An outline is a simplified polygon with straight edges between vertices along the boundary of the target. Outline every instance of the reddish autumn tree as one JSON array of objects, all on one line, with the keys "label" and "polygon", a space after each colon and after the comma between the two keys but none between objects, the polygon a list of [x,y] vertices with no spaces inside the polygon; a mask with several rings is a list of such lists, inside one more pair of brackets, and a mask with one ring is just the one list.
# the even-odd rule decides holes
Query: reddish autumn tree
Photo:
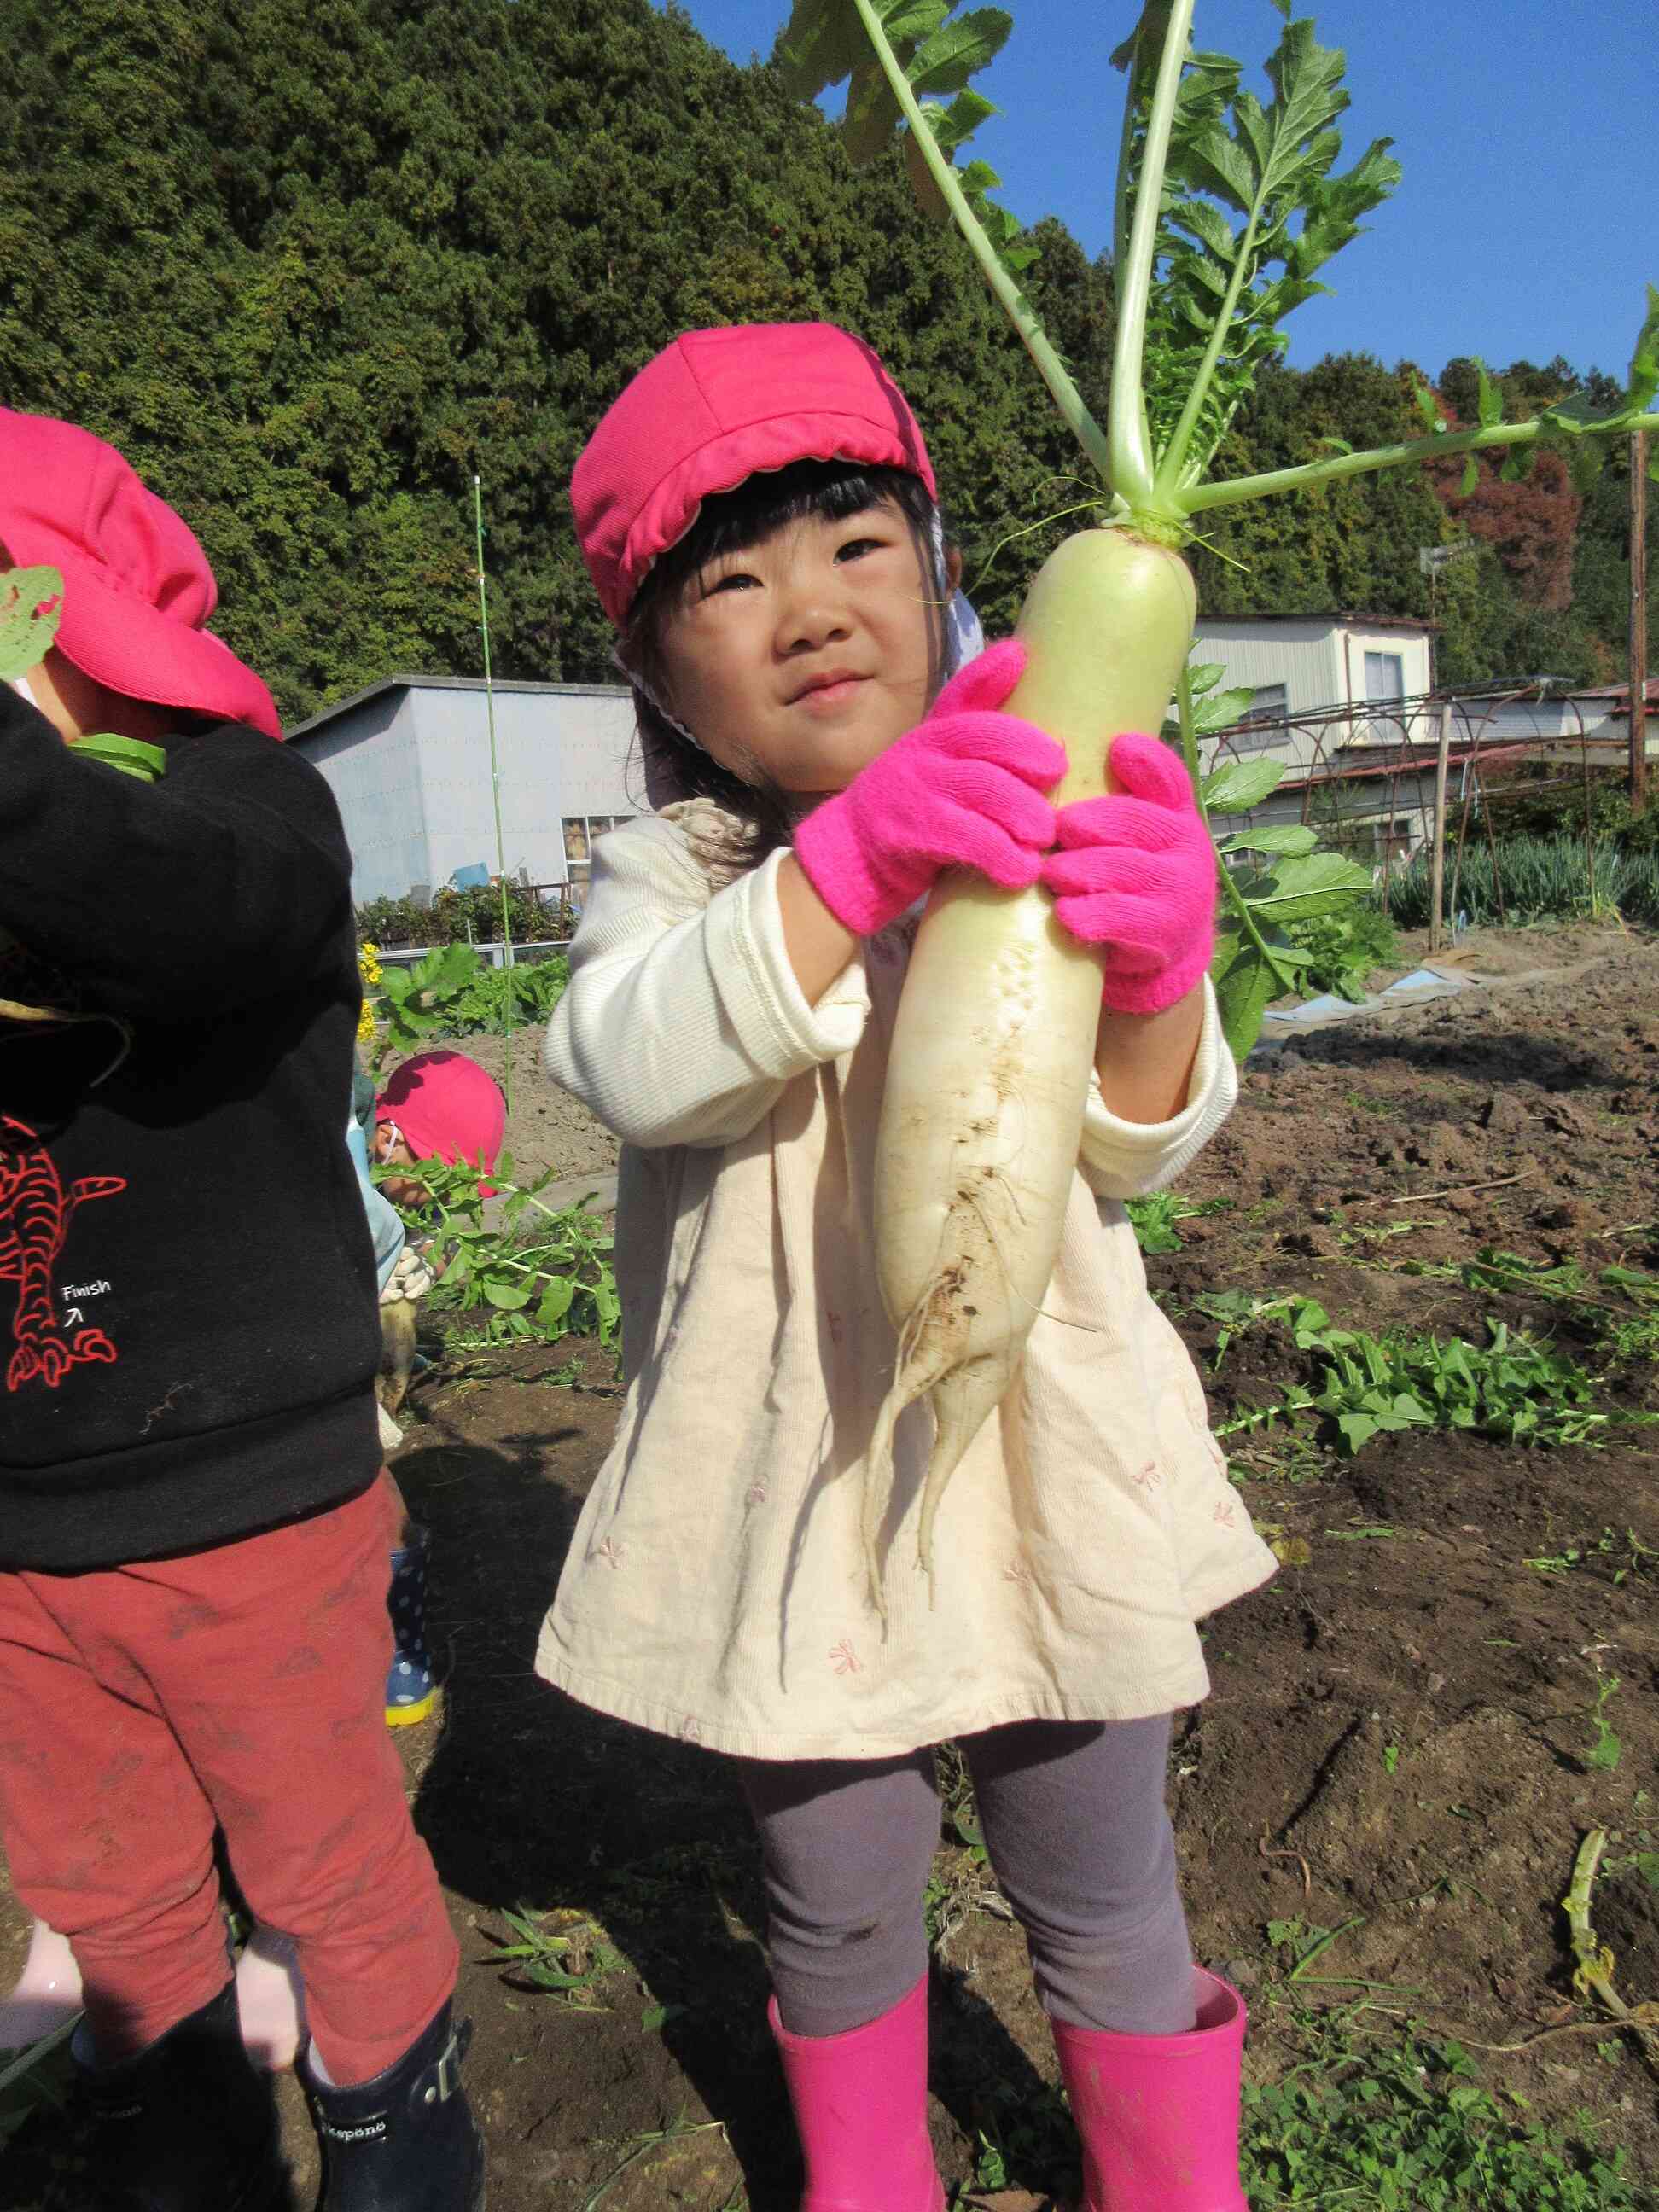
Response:
[{"label": "reddish autumn tree", "polygon": [[[1571,606],[1576,532],[1583,502],[1565,459],[1557,451],[1528,448],[1530,465],[1505,481],[1500,455],[1474,455],[1431,465],[1427,471],[1448,513],[1471,537],[1492,546],[1521,600],[1541,611],[1560,612]],[[1504,392],[1507,420],[1526,421],[1563,396],[1575,381],[1563,362],[1559,389],[1547,374],[1522,363],[1497,380]],[[1436,396],[1450,432],[1474,426],[1477,417],[1474,397],[1479,381],[1473,362],[1449,363]]]}]

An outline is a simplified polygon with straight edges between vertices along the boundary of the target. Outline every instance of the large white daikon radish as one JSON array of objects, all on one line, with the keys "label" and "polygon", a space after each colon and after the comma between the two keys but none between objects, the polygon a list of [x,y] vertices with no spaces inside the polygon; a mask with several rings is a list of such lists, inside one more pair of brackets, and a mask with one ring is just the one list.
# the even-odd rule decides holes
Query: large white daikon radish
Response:
[{"label": "large white daikon radish", "polygon": [[[953,871],[929,898],[908,967],[890,1052],[876,1163],[877,1254],[881,1296],[899,1336],[897,1366],[866,1457],[863,1532],[873,1596],[883,1609],[883,1532],[891,1497],[893,1424],[915,1400],[928,1399],[937,1427],[919,1518],[920,1563],[931,1574],[934,1522],[945,1485],[975,1435],[1007,1392],[1051,1278],[1079,1144],[1100,1016],[1102,975],[1098,957],[1066,934],[1042,887],[1011,894]],[[1121,529],[1093,528],[1071,538],[1049,558],[1033,584],[1017,629],[1030,663],[1006,709],[1037,723],[1066,747],[1069,771],[1053,795],[1057,806],[1107,791],[1107,750],[1117,733],[1160,731],[1191,641],[1195,602],[1191,576],[1177,552]]]}]

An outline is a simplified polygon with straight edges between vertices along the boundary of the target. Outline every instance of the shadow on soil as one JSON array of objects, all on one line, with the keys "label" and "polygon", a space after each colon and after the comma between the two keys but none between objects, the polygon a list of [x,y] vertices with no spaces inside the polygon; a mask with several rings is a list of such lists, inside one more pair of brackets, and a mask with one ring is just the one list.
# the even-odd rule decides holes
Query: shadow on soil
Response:
[{"label": "shadow on soil", "polygon": [[1454,1034],[1432,1037],[1382,1023],[1355,1030],[1330,1029],[1283,1042],[1306,1060],[1358,1071],[1385,1072],[1394,1067],[1411,1075],[1454,1077],[1468,1082],[1501,1084],[1523,1079],[1547,1094],[1617,1085],[1620,1072],[1596,1054],[1579,1052],[1524,1029],[1455,1034],[1460,1012],[1449,1012],[1440,1018]]}]

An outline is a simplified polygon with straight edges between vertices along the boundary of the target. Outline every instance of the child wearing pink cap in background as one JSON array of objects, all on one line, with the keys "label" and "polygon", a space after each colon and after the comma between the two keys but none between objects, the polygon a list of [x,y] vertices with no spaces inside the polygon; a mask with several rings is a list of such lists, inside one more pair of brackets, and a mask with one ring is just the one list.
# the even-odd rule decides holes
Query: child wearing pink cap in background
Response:
[{"label": "child wearing pink cap in background", "polygon": [[[486,1177],[499,1157],[504,1139],[506,1108],[501,1087],[478,1063],[462,1053],[444,1049],[415,1054],[395,1070],[376,1098],[374,1158],[381,1166],[413,1165],[426,1158],[477,1165],[481,1170],[480,1196],[494,1194]],[[379,1186],[399,1206],[417,1209],[426,1202],[426,1187],[416,1178],[381,1176]]]},{"label": "child wearing pink cap in background", "polygon": [[[1018,644],[998,645],[953,672],[947,620],[960,563],[944,546],[927,447],[906,399],[867,345],[826,325],[690,331],[635,375],[593,433],[571,486],[579,538],[635,692],[649,786],[659,811],[601,839],[545,1065],[623,1139],[617,1244],[628,1392],[617,1440],[586,1502],[539,1643],[538,1671],[592,1708],[732,1756],[758,1826],[769,1897],[773,2025],[805,2160],[802,2212],[940,2212],[927,2121],[926,1883],[939,1829],[931,1747],[962,1740],[993,1863],[1024,1927],[1083,2143],[1086,2212],[1243,2212],[1237,2149],[1243,2002],[1191,1959],[1163,1790],[1172,1713],[1207,1690],[1196,1620],[1265,1579],[1274,1565],[1228,1484],[1190,1358],[1149,1295],[1122,1200],[1168,1184],[1224,1121],[1237,1087],[1209,984],[1215,862],[1182,768],[1150,736],[1113,741],[1114,796],[1054,811],[1061,749],[1004,708],[1024,661]],[[963,1458],[939,1523],[936,1605],[912,1562],[930,1416],[913,1407],[896,1431],[886,1622],[872,1607],[860,1536],[860,1471],[896,1348],[875,1288],[873,1157],[889,1036],[910,945],[909,912],[947,866],[1054,891],[1059,924],[1103,955],[1097,1064],[1059,1261],[1016,1389]]]},{"label": "child wearing pink cap in background", "polygon": [[[495,1194],[487,1176],[500,1157],[505,1133],[506,1103],[500,1085],[476,1060],[454,1050],[439,1049],[416,1054],[396,1068],[375,1102],[372,1158],[383,1168],[416,1167],[425,1159],[471,1164],[481,1170],[480,1196]],[[386,1719],[392,1726],[412,1724],[430,1715],[438,1689],[425,1634],[428,1533],[411,1518],[400,1487],[388,1468],[384,1479],[395,1502],[398,1527],[390,1599],[395,1650],[387,1686]],[[399,1208],[418,1214],[427,1204],[428,1188],[417,1175],[381,1174],[377,1189]],[[432,1263],[428,1283],[444,1272],[442,1254],[427,1253]],[[406,1247],[406,1258],[419,1261],[419,1240]]]},{"label": "child wearing pink cap in background", "polygon": [[[0,409],[0,562],[62,575],[57,642],[0,692],[0,1276],[16,1293],[0,1362],[0,1834],[19,1898],[72,1942],[86,1999],[76,2054],[94,2126],[95,2201],[185,2212],[264,2212],[288,2199],[269,2089],[242,2046],[213,1853],[216,1828],[252,1910],[295,1941],[311,2034],[301,2070],[324,2143],[324,2212],[477,2212],[483,2150],[457,2075],[465,2036],[450,2018],[458,1949],[384,1725],[389,1528],[372,1389],[380,1352],[374,1257],[343,1133],[360,998],[345,837],[323,778],[284,747],[267,690],[208,629],[215,580],[194,536],[107,444],[69,424]],[[245,1260],[224,1225],[244,1212],[251,1161],[281,1195],[262,1219],[260,1299],[246,1297]],[[146,784],[71,750],[91,732],[160,748],[165,773]],[[31,997],[5,989],[11,960],[26,962]]]}]

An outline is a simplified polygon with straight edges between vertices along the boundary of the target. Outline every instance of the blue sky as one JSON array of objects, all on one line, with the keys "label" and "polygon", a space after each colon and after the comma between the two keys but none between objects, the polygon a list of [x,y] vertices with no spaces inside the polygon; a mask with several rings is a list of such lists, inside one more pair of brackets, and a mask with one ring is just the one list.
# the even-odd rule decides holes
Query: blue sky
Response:
[{"label": "blue sky", "polygon": [[[1650,282],[1659,284],[1659,169],[1653,160],[1659,107],[1659,40],[1650,0],[1331,0],[1312,9],[1322,42],[1346,49],[1351,107],[1343,119],[1343,167],[1375,137],[1392,137],[1405,179],[1360,237],[1322,272],[1337,295],[1309,301],[1289,319],[1290,361],[1304,366],[1334,350],[1368,350],[1389,363],[1408,356],[1434,374],[1455,354],[1480,354],[1496,366],[1555,356],[1623,376]],[[1135,18],[1138,0],[1006,0],[1015,27],[998,61],[975,82],[1005,112],[983,125],[972,143],[1003,175],[1003,202],[1024,222],[1056,213],[1092,255],[1105,246],[1122,82],[1108,58]],[[1197,0],[1194,42],[1250,61],[1249,82],[1267,96],[1255,66],[1273,47],[1280,20],[1270,0]],[[789,0],[684,0],[697,28],[741,62],[769,54]]]}]

